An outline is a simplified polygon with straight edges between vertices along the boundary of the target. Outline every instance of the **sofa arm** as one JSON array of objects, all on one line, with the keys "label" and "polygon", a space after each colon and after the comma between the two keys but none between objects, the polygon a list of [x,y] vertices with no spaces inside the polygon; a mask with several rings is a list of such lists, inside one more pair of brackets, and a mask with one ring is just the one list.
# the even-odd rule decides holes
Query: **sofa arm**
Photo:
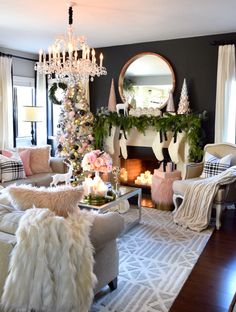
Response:
[{"label": "sofa arm", "polygon": [[102,247],[108,242],[115,239],[121,234],[124,229],[124,218],[117,213],[118,212],[109,212],[105,214],[98,214],[95,218],[90,234],[91,242],[96,250],[100,249]]},{"label": "sofa arm", "polygon": [[185,164],[185,166],[183,175],[183,179],[187,179],[199,177],[201,174],[203,170],[204,163],[202,162],[200,163],[189,163]]},{"label": "sofa arm", "polygon": [[65,158],[55,157],[51,157],[50,160],[50,167],[51,167],[53,172],[56,173],[66,173],[68,170],[68,168],[64,162],[65,160]]}]

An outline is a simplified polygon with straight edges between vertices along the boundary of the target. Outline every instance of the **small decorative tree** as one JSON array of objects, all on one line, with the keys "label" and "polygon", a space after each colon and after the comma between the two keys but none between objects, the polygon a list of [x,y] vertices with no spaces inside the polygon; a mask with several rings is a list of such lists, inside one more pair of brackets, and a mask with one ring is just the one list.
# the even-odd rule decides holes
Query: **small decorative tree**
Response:
[{"label": "small decorative tree", "polygon": [[88,103],[85,96],[85,90],[81,84],[76,84],[68,87],[62,106],[61,112],[59,117],[58,130],[57,136],[58,142],[57,151],[59,156],[66,157],[72,165],[73,171],[74,180],[73,184],[77,185],[82,175],[81,161],[82,161],[84,155],[93,149],[93,122],[94,118],[92,114],[89,110]]},{"label": "small decorative tree", "polygon": [[178,107],[178,109],[177,113],[180,114],[188,114],[190,111],[188,96],[186,81],[186,79],[184,79],[181,93],[180,100]]},{"label": "small decorative tree", "polygon": [[115,112],[116,110],[116,97],[114,83],[114,79],[112,78],[110,91],[108,103],[108,110],[112,112]]},{"label": "small decorative tree", "polygon": [[172,113],[170,112],[174,113],[175,111],[174,101],[173,98],[173,93],[171,89],[169,92],[169,97],[167,103],[166,111]]}]

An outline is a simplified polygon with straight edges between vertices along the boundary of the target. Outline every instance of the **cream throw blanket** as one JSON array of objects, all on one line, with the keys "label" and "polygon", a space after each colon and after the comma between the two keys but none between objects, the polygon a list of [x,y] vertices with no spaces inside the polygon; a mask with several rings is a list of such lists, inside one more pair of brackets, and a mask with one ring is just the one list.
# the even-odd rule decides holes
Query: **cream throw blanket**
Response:
[{"label": "cream throw blanket", "polygon": [[90,229],[95,215],[84,211],[79,211],[72,214],[66,219],[55,215],[54,213],[47,209],[40,209],[34,208],[26,211],[20,221],[18,229],[16,233],[17,243],[13,250],[10,261],[9,270],[9,274],[6,280],[1,303],[4,309],[24,312],[33,310],[38,311],[72,312],[73,311],[84,312],[88,311],[93,298],[93,288],[96,282],[96,278],[93,272],[93,248],[90,241],[89,236]]},{"label": "cream throw blanket", "polygon": [[184,198],[182,203],[174,215],[174,222],[185,227],[199,232],[205,229],[208,225],[210,220],[213,201],[220,186],[232,183],[236,180],[236,166],[233,166],[228,169],[220,174],[215,176],[197,181],[192,182],[186,189],[184,194]]}]

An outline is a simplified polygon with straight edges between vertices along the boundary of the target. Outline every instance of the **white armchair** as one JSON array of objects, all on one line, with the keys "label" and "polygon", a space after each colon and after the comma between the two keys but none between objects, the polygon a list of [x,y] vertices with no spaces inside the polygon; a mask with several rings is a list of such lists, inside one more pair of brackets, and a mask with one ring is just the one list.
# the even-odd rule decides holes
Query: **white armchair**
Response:
[{"label": "white armchair", "polygon": [[[175,181],[173,184],[173,200],[176,210],[180,206],[187,186],[194,181],[201,179],[204,179],[200,177],[203,170],[204,165],[204,161],[200,163],[190,163],[185,165],[185,171],[183,175],[183,180]],[[220,218],[221,218],[222,209],[228,205],[236,204],[236,183],[232,183],[232,184],[221,186],[218,191],[215,197],[213,205],[216,209],[216,227],[219,231],[221,224]],[[220,143],[218,144],[207,144],[204,149],[204,156],[206,152],[207,152],[219,158],[223,157],[230,154],[232,155],[231,166],[236,165],[236,145],[232,144],[224,143]]]}]

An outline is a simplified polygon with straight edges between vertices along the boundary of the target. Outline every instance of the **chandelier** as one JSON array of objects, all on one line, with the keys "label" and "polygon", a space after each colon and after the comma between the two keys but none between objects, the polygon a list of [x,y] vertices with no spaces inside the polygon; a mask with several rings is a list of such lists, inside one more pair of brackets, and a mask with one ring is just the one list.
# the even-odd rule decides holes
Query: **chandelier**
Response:
[{"label": "chandelier", "polygon": [[89,47],[84,36],[76,37],[73,33],[73,7],[77,4],[74,2],[68,2],[69,10],[68,9],[69,20],[66,37],[62,36],[57,37],[53,45],[49,46],[48,51],[48,55],[41,49],[39,52],[39,60],[35,66],[35,70],[41,74],[47,74],[51,78],[55,77],[58,81],[62,81],[66,79],[74,83],[81,82],[85,85],[89,80],[93,81],[94,77],[97,76],[106,75],[107,73],[106,69],[103,65],[103,55],[101,52],[99,59],[99,65],[96,59],[95,50]]}]

